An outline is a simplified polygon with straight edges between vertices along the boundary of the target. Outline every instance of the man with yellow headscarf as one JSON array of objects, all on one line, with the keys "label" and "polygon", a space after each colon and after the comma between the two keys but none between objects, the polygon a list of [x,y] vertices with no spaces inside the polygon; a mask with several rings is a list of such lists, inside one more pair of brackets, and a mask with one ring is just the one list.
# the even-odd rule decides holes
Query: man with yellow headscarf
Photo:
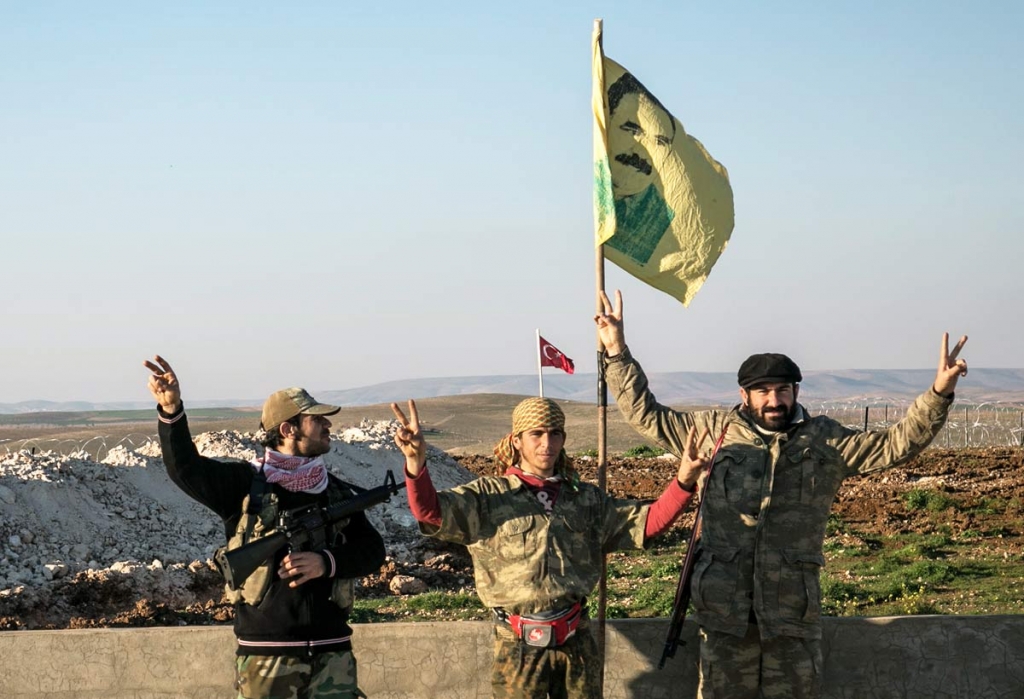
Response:
[{"label": "man with yellow headscarf", "polygon": [[435,490],[426,467],[427,446],[421,432],[416,404],[410,399],[408,419],[396,403],[391,406],[400,424],[394,439],[406,458],[406,477],[410,506],[423,534],[466,545],[472,557],[478,596],[495,614],[492,696],[520,699],[574,698],[587,699],[600,696],[601,681],[595,639],[589,631],[585,601],[599,580],[603,555],[618,549],[643,549],[650,539],[668,528],[690,501],[706,458],[700,455],[696,431],[691,433],[676,477],[652,506],[610,497],[594,485],[580,481],[563,449],[566,437],[564,412],[553,400],[530,397],[514,409],[512,431],[495,446],[494,455],[504,469],[503,475],[487,477],[439,493]]}]

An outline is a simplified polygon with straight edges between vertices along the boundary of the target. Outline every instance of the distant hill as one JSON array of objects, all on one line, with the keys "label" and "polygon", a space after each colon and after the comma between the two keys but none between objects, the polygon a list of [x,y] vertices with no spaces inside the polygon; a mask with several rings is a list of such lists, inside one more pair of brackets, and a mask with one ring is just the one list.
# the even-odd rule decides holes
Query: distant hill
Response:
[{"label": "distant hill", "polygon": [[[537,395],[538,383],[536,375],[507,375],[399,380],[344,390],[311,389],[318,400],[344,406],[372,405],[408,399],[481,394]],[[806,372],[801,388],[801,401],[809,405],[844,403],[868,404],[911,399],[927,388],[934,377],[933,369],[908,370],[851,370]],[[649,374],[650,383],[660,402],[672,405],[730,405],[738,401],[735,373],[730,372],[668,372]],[[960,400],[976,403],[991,402],[1024,404],[1024,369],[972,369],[957,394]],[[85,401],[57,402],[36,400],[16,403],[0,403],[0,414],[152,409],[152,401],[90,403]],[[545,373],[544,386],[547,397],[596,403],[595,373],[569,375]],[[189,401],[189,407],[259,407],[263,398]]]},{"label": "distant hill", "polygon": [[[28,400],[15,403],[0,403],[0,414],[55,413],[70,413],[153,410],[155,405],[155,401],[127,401],[105,402]],[[263,399],[232,399],[199,401],[188,400],[188,408],[251,408],[260,406]]]},{"label": "distant hill", "polygon": [[[801,400],[810,404],[857,402],[869,403],[912,399],[929,387],[934,378],[934,370],[855,370],[806,372],[800,390]],[[373,404],[407,399],[486,393],[537,395],[538,383],[536,375],[438,378],[395,381],[359,388],[334,391],[319,391],[315,394],[319,400],[344,406]],[[668,372],[649,374],[649,382],[660,403],[671,405],[730,405],[739,401],[735,374],[731,372]],[[1024,403],[1024,369],[972,369],[958,392],[958,398],[972,402]],[[545,375],[544,388],[546,397],[596,403],[596,374],[557,374]]]}]

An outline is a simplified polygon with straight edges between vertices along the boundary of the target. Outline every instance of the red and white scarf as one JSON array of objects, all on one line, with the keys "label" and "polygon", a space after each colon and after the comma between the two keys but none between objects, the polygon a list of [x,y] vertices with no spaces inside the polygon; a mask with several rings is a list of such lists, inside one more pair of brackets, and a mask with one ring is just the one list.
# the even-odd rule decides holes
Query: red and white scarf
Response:
[{"label": "red and white scarf", "polygon": [[296,492],[321,493],[326,489],[328,482],[328,473],[322,455],[314,458],[284,454],[267,448],[263,460],[255,459],[250,462],[256,470],[263,469],[268,483],[277,483],[289,491]]}]

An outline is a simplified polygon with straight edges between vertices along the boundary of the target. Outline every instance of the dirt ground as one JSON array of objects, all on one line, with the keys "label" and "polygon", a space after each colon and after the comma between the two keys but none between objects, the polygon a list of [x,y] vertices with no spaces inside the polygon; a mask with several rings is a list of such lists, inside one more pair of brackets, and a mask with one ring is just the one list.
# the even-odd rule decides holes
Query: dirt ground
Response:
[{"label": "dirt ground", "polygon": [[[1024,449],[994,447],[956,450],[932,449],[905,467],[847,480],[840,492],[832,512],[860,533],[881,537],[904,533],[932,533],[940,522],[957,529],[996,533],[986,537],[985,545],[1007,556],[1020,556],[1024,547],[1024,533],[1020,526],[1024,497]],[[191,591],[200,602],[189,604],[140,596],[122,576],[88,573],[55,583],[44,604],[34,591],[21,595],[16,605],[0,603],[0,629],[178,625],[225,623],[232,619],[232,608],[219,602],[221,582],[215,571],[194,563]],[[387,583],[397,574],[415,575],[433,589],[462,590],[472,581],[471,563],[464,549],[424,540],[420,563],[402,564],[389,560],[378,574],[361,580],[361,597],[391,597]],[[676,464],[664,459],[614,459],[607,468],[608,488],[614,496],[644,499],[655,499],[674,475]],[[915,510],[907,507],[907,494],[913,490],[940,494],[957,500],[958,506],[942,513],[941,518],[925,507]],[[494,473],[494,462],[482,456],[457,457],[463,466],[480,475]],[[594,461],[576,460],[583,479],[596,483],[597,477]],[[692,522],[692,510],[675,525],[688,530]]]}]

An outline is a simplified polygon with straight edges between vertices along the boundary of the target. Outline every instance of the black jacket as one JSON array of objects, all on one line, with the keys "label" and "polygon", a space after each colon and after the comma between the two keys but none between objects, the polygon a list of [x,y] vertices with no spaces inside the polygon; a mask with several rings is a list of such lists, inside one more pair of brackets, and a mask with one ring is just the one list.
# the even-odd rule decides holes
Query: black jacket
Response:
[{"label": "black jacket", "polygon": [[[275,577],[259,606],[242,603],[236,604],[235,633],[240,643],[239,655],[307,655],[350,648],[351,629],[347,623],[348,613],[329,599],[334,578],[315,578],[293,589],[276,576],[276,569],[288,551],[285,547],[278,555],[274,565]],[[183,409],[171,416],[159,410],[159,434],[163,458],[170,478],[189,496],[218,514],[223,521],[226,540],[233,535],[241,517],[243,500],[250,492],[255,470],[251,464],[241,461],[225,462],[201,456],[193,443]],[[335,578],[358,578],[376,572],[384,562],[385,552],[382,537],[369,523],[363,513],[357,513],[342,530],[344,541],[328,548],[336,564]],[[314,504],[327,506],[326,492],[317,494],[291,492],[275,484],[271,486],[282,510]],[[347,488],[345,483],[331,476],[333,482]]]}]

